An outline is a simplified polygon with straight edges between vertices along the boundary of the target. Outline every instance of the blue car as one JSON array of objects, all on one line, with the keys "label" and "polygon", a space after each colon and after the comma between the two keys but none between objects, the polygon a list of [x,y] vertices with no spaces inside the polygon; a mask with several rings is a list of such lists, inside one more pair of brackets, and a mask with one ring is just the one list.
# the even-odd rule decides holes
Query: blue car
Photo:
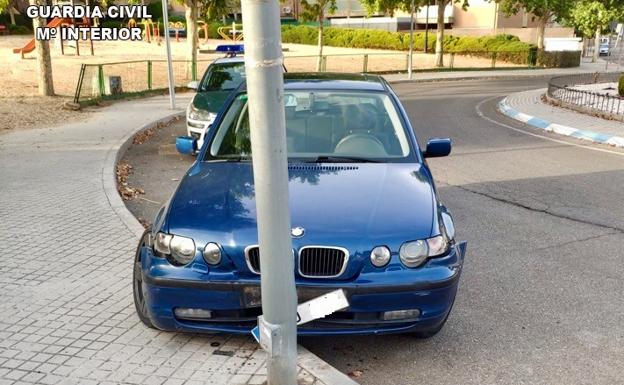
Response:
[{"label": "blue car", "polygon": [[[342,288],[349,302],[349,308],[299,326],[299,335],[408,333],[425,338],[436,334],[447,320],[455,299],[467,244],[456,241],[453,220],[447,209],[438,199],[433,179],[425,158],[445,156],[451,153],[451,139],[432,139],[421,152],[407,116],[396,95],[382,77],[365,75],[324,74],[286,74],[284,95],[288,151],[289,191],[295,273],[299,303]],[[184,176],[174,194],[156,216],[153,227],[142,236],[135,258],[133,289],[138,316],[148,326],[168,331],[247,333],[254,327],[261,312],[260,265],[246,89],[244,83],[229,98],[199,152],[197,159]],[[182,137],[178,139],[178,149],[187,153],[197,150],[193,137]]]}]

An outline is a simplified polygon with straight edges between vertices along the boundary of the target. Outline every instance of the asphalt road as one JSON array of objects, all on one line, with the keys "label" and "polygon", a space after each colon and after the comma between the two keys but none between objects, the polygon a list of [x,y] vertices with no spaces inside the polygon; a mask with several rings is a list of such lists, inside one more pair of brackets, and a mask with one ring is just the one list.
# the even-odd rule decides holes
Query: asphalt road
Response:
[{"label": "asphalt road", "polygon": [[358,381],[363,384],[624,384],[624,283],[622,279],[624,272],[624,154],[591,150],[610,150],[606,147],[578,147],[579,142],[552,136],[556,141],[534,136],[542,134],[503,117],[494,110],[495,102],[510,92],[542,87],[544,83],[536,80],[483,81],[404,84],[395,86],[409,114],[421,141],[433,136],[450,136],[456,141],[452,156],[429,161],[442,199],[453,212],[459,237],[468,241],[468,254],[456,304],[446,326],[437,336],[425,341],[405,336],[387,336],[301,339],[302,344],[328,362],[344,372],[362,371]]},{"label": "asphalt road", "polygon": [[[503,96],[511,92],[544,87],[545,79],[494,80],[403,84],[394,86],[409,114],[422,144],[428,137],[449,136],[456,142],[451,157],[430,160],[441,198],[453,213],[459,238],[469,241],[468,254],[456,304],[445,328],[430,340],[418,340],[408,336],[301,338],[300,343],[343,372],[361,371],[358,382],[371,385],[390,384],[624,384],[624,280],[624,152],[545,134],[504,117],[495,111],[495,103]],[[146,186],[146,196],[129,204],[144,208],[143,216],[149,218],[158,207],[156,203],[166,200],[191,159],[175,155],[170,145],[156,142],[137,146],[127,154],[130,162],[140,162],[128,182]],[[164,142],[183,129],[181,122],[157,133]],[[142,156],[135,151],[142,146],[145,152]]]}]

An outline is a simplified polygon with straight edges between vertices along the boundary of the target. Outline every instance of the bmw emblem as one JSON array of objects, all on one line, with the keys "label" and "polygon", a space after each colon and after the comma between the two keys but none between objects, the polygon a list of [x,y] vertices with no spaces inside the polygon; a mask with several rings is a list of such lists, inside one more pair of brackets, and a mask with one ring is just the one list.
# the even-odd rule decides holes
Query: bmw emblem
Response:
[{"label": "bmw emblem", "polygon": [[305,229],[301,227],[295,227],[291,229],[291,236],[295,238],[299,238],[303,236],[305,232]]}]

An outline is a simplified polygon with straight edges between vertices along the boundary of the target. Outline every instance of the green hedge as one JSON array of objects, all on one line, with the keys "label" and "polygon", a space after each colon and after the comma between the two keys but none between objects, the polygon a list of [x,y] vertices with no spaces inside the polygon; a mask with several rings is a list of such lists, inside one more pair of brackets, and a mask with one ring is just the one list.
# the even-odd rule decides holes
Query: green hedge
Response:
[{"label": "green hedge", "polygon": [[[474,56],[491,57],[492,52],[496,52],[496,59],[521,64],[530,64],[530,51],[535,49],[534,45],[522,42],[515,36],[504,34],[500,35],[479,37],[465,36],[456,36],[448,35],[444,37],[444,48],[446,52],[468,53]],[[324,45],[331,46],[357,48],[404,50],[409,50],[409,33],[367,29],[352,29],[328,27],[324,31]],[[318,32],[317,28],[303,25],[296,26],[292,25],[282,25],[282,40],[286,43],[308,44],[312,45],[317,44]],[[425,33],[414,33],[414,49],[420,51],[425,49]],[[429,37],[427,44],[428,50],[433,50],[436,42],[436,36],[433,32]]]},{"label": "green hedge", "polygon": [[624,97],[624,76],[621,76],[619,80],[618,87],[618,92],[620,96]]},{"label": "green hedge", "polygon": [[542,67],[553,68],[562,68],[579,67],[581,59],[581,51],[545,51],[541,50],[537,52],[537,65]]}]

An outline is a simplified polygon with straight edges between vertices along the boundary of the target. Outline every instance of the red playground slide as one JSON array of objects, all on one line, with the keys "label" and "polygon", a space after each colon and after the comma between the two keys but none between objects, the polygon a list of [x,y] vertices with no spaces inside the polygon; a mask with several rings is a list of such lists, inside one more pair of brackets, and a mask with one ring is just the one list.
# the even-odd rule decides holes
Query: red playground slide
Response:
[{"label": "red playground slide", "polygon": [[[36,40],[32,39],[26,43],[27,44],[20,48],[15,48],[13,49],[13,53],[20,53],[23,59],[25,53],[28,53],[33,51],[35,47],[35,41]],[[57,18],[53,18],[47,25],[47,27],[51,28],[55,28],[61,24],[62,20],[63,19]]]}]

